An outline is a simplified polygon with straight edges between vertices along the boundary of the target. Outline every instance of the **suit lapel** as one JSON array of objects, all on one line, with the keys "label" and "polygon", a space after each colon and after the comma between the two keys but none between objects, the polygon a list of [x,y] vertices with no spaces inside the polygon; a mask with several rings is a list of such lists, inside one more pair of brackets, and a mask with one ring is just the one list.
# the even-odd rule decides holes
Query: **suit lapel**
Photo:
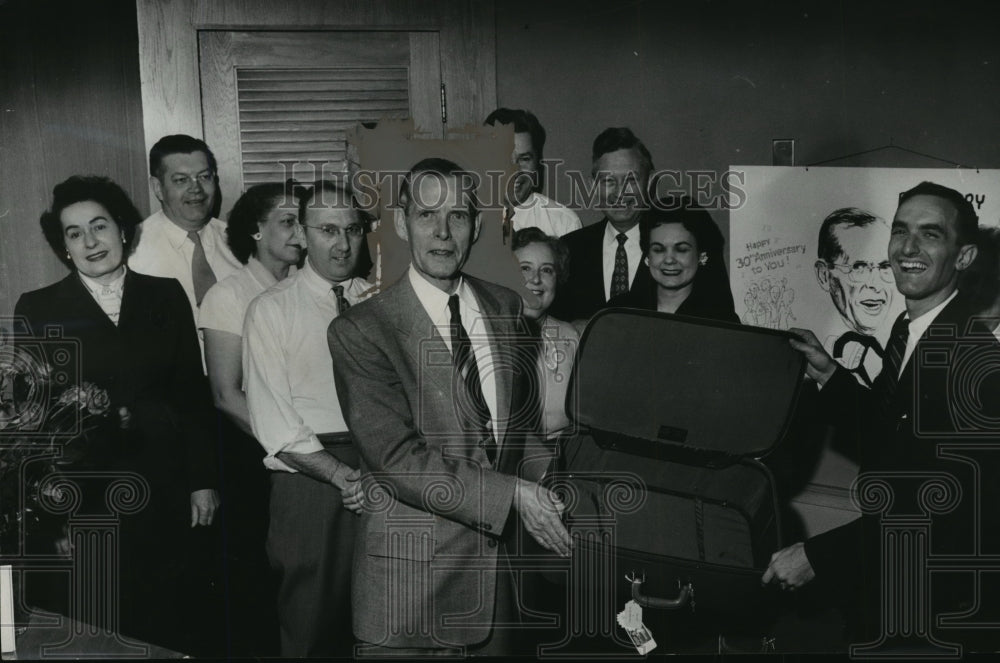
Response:
[{"label": "suit lapel", "polygon": [[60,295],[64,302],[65,311],[72,312],[66,317],[71,320],[75,320],[74,325],[79,327],[86,320],[92,321],[97,328],[103,333],[114,333],[117,329],[97,303],[76,272],[63,279]]},{"label": "suit lapel", "polygon": [[439,334],[412,287],[408,277],[404,274],[384,295],[393,297],[395,301],[386,302],[388,310],[398,313],[395,325],[401,341],[400,345],[406,349],[418,371],[423,375],[428,376],[449,395],[452,388],[450,371],[438,370],[446,356],[450,365],[450,351]]},{"label": "suit lapel", "polygon": [[969,331],[964,327],[968,322],[967,311],[959,294],[943,309],[929,326],[922,336],[918,339],[913,352],[906,363],[900,376],[897,390],[894,401],[897,411],[902,412],[912,408],[914,401],[916,384],[914,372],[923,350],[933,344],[949,339],[956,340],[961,338]]},{"label": "suit lapel", "polygon": [[498,302],[483,288],[478,283],[467,277],[467,281],[472,289],[479,303],[485,324],[491,355],[491,365],[488,371],[480,371],[481,379],[491,373],[495,379],[497,412],[496,426],[497,436],[502,450],[507,431],[511,407],[512,374],[513,366],[509,366],[510,353],[500,351],[502,345],[507,345],[501,340],[510,337],[510,322],[502,317]]},{"label": "suit lapel", "polygon": [[608,222],[606,218],[594,226],[594,235],[590,245],[591,249],[588,264],[595,265],[595,269],[588,270],[591,275],[590,282],[587,287],[593,300],[599,307],[606,302],[604,283],[604,265],[603,260],[604,238]]}]

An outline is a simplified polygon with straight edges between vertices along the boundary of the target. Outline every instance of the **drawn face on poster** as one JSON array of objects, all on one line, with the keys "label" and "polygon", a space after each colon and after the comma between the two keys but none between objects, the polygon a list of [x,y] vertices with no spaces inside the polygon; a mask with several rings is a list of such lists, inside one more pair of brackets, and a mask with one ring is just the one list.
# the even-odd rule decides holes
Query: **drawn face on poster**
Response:
[{"label": "drawn face on poster", "polygon": [[841,208],[830,213],[821,224],[818,236],[818,257],[814,265],[817,281],[822,289],[827,292],[847,331],[834,340],[830,352],[844,367],[853,372],[861,383],[870,386],[881,367],[884,349],[874,336],[886,323],[894,292],[894,280],[887,252],[889,229],[885,222],[869,212],[856,208]]},{"label": "drawn face on poster", "polygon": [[816,278],[821,288],[830,295],[830,299],[846,325],[855,332],[871,336],[884,324],[892,302],[894,280],[887,252],[889,229],[884,221],[865,211],[855,208],[841,208],[827,216],[820,229],[818,241],[818,258],[815,264]]},{"label": "drawn face on poster", "polygon": [[870,385],[881,369],[885,344],[894,321],[906,303],[897,289],[889,260],[889,221],[895,216],[899,194],[924,181],[933,181],[966,193],[984,225],[996,225],[1000,214],[1000,170],[853,168],[816,168],[733,166],[731,170],[744,173],[745,202],[730,211],[731,280],[738,313],[745,324],[778,329],[797,327],[813,330],[829,353],[862,383]]}]

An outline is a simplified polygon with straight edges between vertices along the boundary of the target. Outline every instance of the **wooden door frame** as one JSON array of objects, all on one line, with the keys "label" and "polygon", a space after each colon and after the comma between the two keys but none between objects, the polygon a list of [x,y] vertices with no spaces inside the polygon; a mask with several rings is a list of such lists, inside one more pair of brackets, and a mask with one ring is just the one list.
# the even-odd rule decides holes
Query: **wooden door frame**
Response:
[{"label": "wooden door frame", "polygon": [[[493,0],[367,0],[286,0],[280,3],[267,0],[136,0],[145,152],[163,135],[180,133],[204,137],[201,105],[198,30],[325,30],[329,29],[435,31],[440,34],[441,80],[449,91],[447,128],[479,125],[496,104],[495,19]],[[150,188],[150,210],[160,207]]]}]

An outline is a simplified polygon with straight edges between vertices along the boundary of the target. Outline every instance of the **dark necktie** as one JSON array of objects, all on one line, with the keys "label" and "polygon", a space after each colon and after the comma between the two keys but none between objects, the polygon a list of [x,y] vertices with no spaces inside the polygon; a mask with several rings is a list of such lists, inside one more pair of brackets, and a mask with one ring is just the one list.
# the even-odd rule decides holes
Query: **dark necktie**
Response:
[{"label": "dark necktie", "polygon": [[616,238],[618,242],[618,246],[616,252],[610,292],[610,298],[626,294],[629,288],[628,277],[628,260],[625,245],[628,236],[624,233],[619,233]]},{"label": "dark necktie", "polygon": [[905,313],[901,313],[894,324],[886,348],[885,359],[883,363],[882,372],[885,376],[881,383],[882,395],[881,404],[884,412],[890,412],[898,387],[900,374],[909,334],[909,321],[906,317]]},{"label": "dark necktie", "polygon": [[332,289],[336,297],[337,307],[337,314],[340,315],[347,311],[348,308],[350,308],[350,304],[344,295],[344,287],[341,285],[335,285]]},{"label": "dark necktie", "polygon": [[188,232],[188,238],[194,243],[194,250],[192,260],[192,276],[195,294],[196,304],[199,306],[205,294],[217,281],[216,276],[208,262],[199,234],[195,231]]},{"label": "dark necktie", "polygon": [[470,339],[462,323],[457,293],[449,297],[448,305],[451,315],[451,334],[453,362],[455,379],[463,388],[467,399],[457,399],[458,415],[466,431],[481,435],[481,440],[491,464],[496,462],[496,442],[493,435],[490,411],[483,395],[481,382]]},{"label": "dark necktie", "polygon": [[505,207],[502,226],[502,240],[505,246],[512,233],[512,220],[515,213],[513,209]]}]

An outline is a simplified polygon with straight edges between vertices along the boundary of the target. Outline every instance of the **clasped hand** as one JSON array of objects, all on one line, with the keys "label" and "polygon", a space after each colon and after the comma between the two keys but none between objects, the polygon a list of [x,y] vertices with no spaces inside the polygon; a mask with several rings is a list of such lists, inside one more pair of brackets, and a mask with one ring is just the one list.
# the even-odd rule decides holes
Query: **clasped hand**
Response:
[{"label": "clasped hand", "polygon": [[563,557],[569,556],[573,543],[561,519],[565,506],[555,493],[539,484],[518,479],[514,499],[514,506],[520,515],[526,529],[539,544]]}]

